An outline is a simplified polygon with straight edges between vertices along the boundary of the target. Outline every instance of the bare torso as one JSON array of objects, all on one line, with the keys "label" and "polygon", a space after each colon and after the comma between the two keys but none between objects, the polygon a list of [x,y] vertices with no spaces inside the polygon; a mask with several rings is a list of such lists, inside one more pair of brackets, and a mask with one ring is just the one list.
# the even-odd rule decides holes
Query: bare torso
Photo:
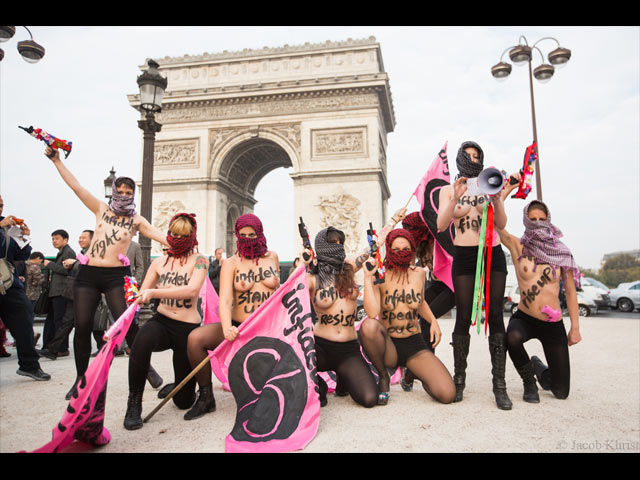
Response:
[{"label": "bare torso", "polygon": [[313,305],[317,316],[318,320],[314,328],[314,335],[329,340],[337,342],[344,342],[358,339],[355,327],[357,307],[357,301],[359,293],[357,288],[350,294],[345,296],[340,294],[334,285],[330,285],[320,289],[316,289],[317,281],[317,277],[309,274],[309,282]]},{"label": "bare torso", "polygon": [[[194,268],[206,268],[206,258],[200,254],[196,253],[192,253],[186,260],[183,265],[180,265],[180,260],[172,257],[163,256],[158,258],[154,261],[158,276],[158,281],[155,287],[160,290],[165,289],[186,286],[189,282],[194,273]],[[158,307],[157,311],[163,315],[174,320],[190,323],[198,324],[202,321],[197,309],[198,299],[198,292],[192,298],[161,298]]]},{"label": "bare torso", "polygon": [[425,273],[424,269],[417,267],[409,267],[408,272],[408,283],[406,276],[392,275],[390,270],[385,274],[385,282],[373,287],[379,289],[381,307],[379,319],[383,324],[390,336],[396,338],[405,338],[421,332],[419,321],[418,308],[423,300]]},{"label": "bare torso", "polygon": [[257,264],[255,260],[240,257],[235,255],[230,259],[225,261],[231,261],[234,268],[233,279],[233,302],[231,316],[232,320],[241,323],[251,315],[261,305],[266,301],[269,297],[280,285],[277,256],[270,251],[264,256],[259,258]]},{"label": "bare torso", "polygon": [[132,217],[118,216],[109,209],[105,204],[96,217],[96,225],[93,237],[87,252],[89,259],[88,264],[92,266],[107,267],[111,267],[122,266],[122,261],[117,257],[121,254],[125,256],[132,239],[136,234],[138,230],[139,218],[137,214]]}]

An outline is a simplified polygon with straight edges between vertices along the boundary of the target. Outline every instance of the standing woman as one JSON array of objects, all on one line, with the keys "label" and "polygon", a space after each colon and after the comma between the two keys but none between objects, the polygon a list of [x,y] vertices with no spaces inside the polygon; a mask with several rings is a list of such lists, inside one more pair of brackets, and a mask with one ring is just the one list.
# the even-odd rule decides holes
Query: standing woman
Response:
[{"label": "standing woman", "polygon": [[[112,199],[108,205],[95,197],[82,186],[61,160],[58,151],[47,147],[44,154],[50,159],[62,178],[84,204],[96,216],[96,224],[90,246],[87,251],[88,263],[80,265],[76,278],[73,284],[75,316],[75,333],[73,342],[77,377],[66,398],[70,399],[75,392],[78,381],[82,380],[89,364],[94,316],[103,293],[114,320],[116,321],[127,309],[124,290],[124,276],[131,276],[130,266],[125,266],[118,256],[125,255],[133,237],[139,232],[151,239],[168,246],[166,237],[143,217],[135,212],[134,194],[135,182],[127,177],[120,177],[114,180],[112,190]],[[127,334],[127,344],[132,345],[138,327],[133,323]]]},{"label": "standing woman", "polygon": [[[317,271],[307,275],[310,295],[318,320],[314,327],[317,371],[335,371],[337,376],[341,392],[348,392],[356,403],[369,408],[377,404],[378,390],[374,377],[361,352],[355,325],[359,292],[355,278],[355,274],[369,254],[359,257],[358,268],[354,259],[346,259],[344,244],[345,234],[332,226],[319,231],[315,239],[315,250],[317,258]],[[321,405],[326,405],[327,384],[319,377],[321,390],[320,395]],[[301,255],[303,263],[308,264],[312,258],[307,250],[307,256]]]},{"label": "standing woman", "polygon": [[[160,299],[157,311],[143,326],[139,331],[132,346],[129,361],[129,397],[123,426],[129,430],[140,429],[143,425],[141,416],[143,392],[152,353],[173,349],[174,384],[179,384],[192,371],[187,354],[187,340],[190,332],[199,327],[202,320],[197,309],[199,293],[208,273],[208,260],[206,256],[197,253],[197,225],[194,214],[178,213],[170,220],[167,241],[171,247],[166,254],[155,259],[149,267],[138,297],[138,303],[145,303],[153,299]],[[174,404],[181,409],[187,409],[193,405],[195,398],[195,379],[191,379],[173,398]]]},{"label": "standing woman", "polygon": [[[455,295],[448,286],[433,275],[433,261],[435,241],[428,228],[420,216],[419,212],[413,212],[405,217],[402,222],[403,228],[412,234],[416,248],[417,266],[429,269],[429,282],[424,292],[424,297],[436,320],[455,307]],[[430,342],[430,323],[420,316],[420,324],[422,335],[430,351],[434,351],[433,347]],[[414,375],[407,369],[401,384],[404,391],[410,391],[413,387]]]},{"label": "standing woman", "polygon": [[[276,253],[268,250],[261,220],[253,214],[246,214],[239,217],[234,228],[237,240],[237,251],[233,256],[223,262],[220,275],[219,318],[221,322],[201,326],[190,333],[188,340],[188,352],[191,368],[198,366],[208,355],[208,350],[214,350],[223,340],[234,341],[238,334],[238,326],[248,318],[280,286],[279,267],[279,260]],[[185,414],[185,420],[195,419],[215,410],[215,401],[212,388],[212,373],[211,366],[209,362],[194,375],[199,387],[198,398],[192,409]]]},{"label": "standing woman", "polygon": [[373,285],[373,274],[376,269],[372,259],[367,260],[364,271],[364,306],[367,316],[360,327],[360,337],[364,350],[380,374],[378,404],[384,405],[389,401],[390,377],[387,369],[405,365],[422,383],[424,389],[433,399],[443,403],[451,403],[455,397],[455,388],[450,374],[442,362],[429,350],[421,332],[419,316],[425,318],[430,324],[431,335],[430,340],[434,347],[440,342],[441,332],[437,321],[423,297],[426,276],[423,268],[414,266],[415,247],[411,233],[403,229],[394,229],[388,235],[385,242],[386,254],[384,263],[386,270],[384,283]]},{"label": "standing woman", "polygon": [[[491,197],[487,195],[470,196],[466,195],[466,179],[477,177],[483,169],[483,151],[477,143],[468,141],[462,144],[457,154],[456,161],[459,174],[453,185],[443,187],[440,192],[437,225],[439,232],[448,229],[452,221],[455,228],[454,246],[455,250],[452,268],[452,273],[456,304],[456,319],[452,339],[454,358],[454,382],[456,386],[456,401],[462,401],[465,384],[467,360],[470,341],[469,328],[471,324],[472,308],[474,295],[476,267],[480,234],[482,210],[487,202],[493,202],[495,232],[505,228],[507,219],[501,194]],[[488,328],[490,333],[488,340],[491,358],[493,382],[493,389],[498,409],[509,410],[513,407],[507,394],[505,378],[506,354],[505,328],[503,317],[503,299],[507,273],[505,256],[497,234],[495,233],[491,255],[490,298],[486,299],[489,306]]]}]

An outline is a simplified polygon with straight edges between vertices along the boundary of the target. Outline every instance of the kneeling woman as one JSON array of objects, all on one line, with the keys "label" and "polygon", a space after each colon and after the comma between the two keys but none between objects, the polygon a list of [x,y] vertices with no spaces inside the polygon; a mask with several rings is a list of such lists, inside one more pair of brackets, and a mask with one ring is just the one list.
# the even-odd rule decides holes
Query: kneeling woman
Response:
[{"label": "kneeling woman", "polygon": [[430,323],[431,341],[434,347],[440,342],[441,332],[437,321],[423,297],[425,278],[425,272],[423,268],[413,266],[415,255],[415,247],[411,233],[403,229],[397,229],[390,232],[386,239],[386,256],[384,264],[387,270],[384,283],[374,285],[373,278],[375,267],[371,259],[367,260],[364,271],[364,306],[367,317],[360,328],[360,339],[367,355],[380,374],[378,404],[386,404],[389,398],[390,378],[387,369],[405,365],[422,383],[424,389],[434,399],[442,403],[451,403],[455,397],[455,387],[450,374],[444,365],[428,348],[420,330],[419,315]]},{"label": "kneeling woman", "polygon": [[[344,394],[349,393],[355,402],[368,408],[375,406],[377,402],[378,390],[374,377],[361,352],[355,325],[359,291],[355,280],[356,260],[346,259],[344,246],[345,234],[331,226],[319,232],[315,240],[315,249],[317,256],[317,273],[308,275],[309,292],[318,320],[314,328],[317,367],[318,371],[334,371],[338,377],[337,385]],[[321,380],[321,406],[326,404],[327,385]],[[311,261],[301,256],[306,264]]]},{"label": "kneeling woman", "polygon": [[[246,214],[239,217],[235,226],[235,232],[237,239],[237,253],[223,263],[220,275],[219,317],[220,323],[208,324],[195,329],[188,337],[188,354],[192,368],[198,367],[208,355],[208,350],[214,350],[223,340],[234,341],[238,334],[238,326],[248,318],[280,286],[279,271],[279,260],[276,253],[268,250],[262,224],[258,217],[252,214]],[[215,401],[212,388],[212,374],[211,365],[208,361],[195,375],[199,388],[198,399],[192,409],[184,415],[185,420],[195,419],[215,410]]]},{"label": "kneeling woman", "polygon": [[[201,324],[201,318],[197,306],[199,293],[208,271],[208,261],[206,256],[199,254],[195,251],[197,244],[196,234],[197,226],[194,215],[179,213],[173,217],[169,225],[167,240],[171,247],[165,255],[154,260],[150,266],[140,291],[138,302],[145,303],[154,298],[160,299],[156,314],[144,324],[136,336],[131,351],[129,362],[129,396],[127,410],[124,421],[125,428],[129,430],[140,429],[143,425],[141,416],[143,391],[152,353],[172,349],[175,384],[180,383],[192,370],[187,354],[187,341],[189,334]],[[181,409],[187,409],[193,405],[195,400],[195,379],[191,379],[173,398],[174,404]]]}]

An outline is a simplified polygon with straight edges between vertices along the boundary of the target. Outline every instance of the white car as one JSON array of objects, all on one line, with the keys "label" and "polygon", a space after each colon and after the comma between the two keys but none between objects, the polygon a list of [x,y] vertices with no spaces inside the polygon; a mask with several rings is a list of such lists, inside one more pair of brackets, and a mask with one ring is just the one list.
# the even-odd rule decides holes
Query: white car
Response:
[{"label": "white car", "polygon": [[634,282],[628,282],[619,284],[617,288],[611,290],[610,295],[610,306],[624,312],[631,312],[635,309],[640,309],[640,281],[636,281]]},{"label": "white car", "polygon": [[600,310],[610,308],[610,290],[607,286],[595,279],[588,277],[581,277],[581,289],[592,297]]},{"label": "white car", "polygon": [[[598,307],[594,299],[590,294],[584,291],[577,291],[577,295],[579,307],[579,315],[585,317],[598,313]],[[510,291],[509,297],[511,298],[509,310],[513,315],[516,311],[520,300],[520,294],[519,287],[516,287]],[[563,315],[568,314],[564,310]]]}]

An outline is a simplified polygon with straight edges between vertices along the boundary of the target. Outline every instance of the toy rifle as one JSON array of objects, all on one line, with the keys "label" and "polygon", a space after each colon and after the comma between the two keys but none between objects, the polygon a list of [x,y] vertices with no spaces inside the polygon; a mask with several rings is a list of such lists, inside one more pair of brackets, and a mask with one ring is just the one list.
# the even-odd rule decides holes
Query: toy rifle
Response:
[{"label": "toy rifle", "polygon": [[526,199],[528,195],[532,190],[532,176],[534,172],[534,165],[537,157],[536,148],[536,142],[526,148],[521,175],[520,184],[517,192],[511,198],[517,198]]},{"label": "toy rifle", "polygon": [[[379,284],[384,282],[384,278],[385,270],[381,259],[381,255],[379,249],[377,245],[377,234],[373,227],[371,221],[369,224],[369,228],[367,231],[367,240],[369,244],[370,248],[370,253],[371,257],[375,259],[377,266],[377,272],[375,273],[374,284]],[[372,270],[369,266],[369,264],[365,264],[367,269]]]},{"label": "toy rifle", "polygon": [[42,141],[55,151],[48,158],[52,158],[56,150],[61,149],[65,151],[65,157],[66,159],[71,152],[72,148],[72,142],[60,139],[46,132],[39,128],[35,128],[35,129],[31,126],[27,128],[19,126],[18,127],[24,130],[29,134],[37,139]]},{"label": "toy rifle", "polygon": [[[311,245],[309,236],[308,231],[302,217],[300,217],[300,222],[298,225],[300,235],[302,239],[303,247],[311,251],[312,260],[313,266],[317,265],[317,260],[315,256],[315,253]],[[306,261],[306,254],[302,254],[304,255]]]}]

